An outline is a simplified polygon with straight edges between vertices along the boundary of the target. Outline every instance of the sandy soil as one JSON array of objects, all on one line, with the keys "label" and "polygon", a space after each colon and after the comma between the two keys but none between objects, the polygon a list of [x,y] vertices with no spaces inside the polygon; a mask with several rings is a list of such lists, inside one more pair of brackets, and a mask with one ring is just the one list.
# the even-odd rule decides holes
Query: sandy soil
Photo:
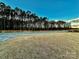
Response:
[{"label": "sandy soil", "polygon": [[19,36],[12,40],[10,40],[3,42],[0,43],[0,59],[79,59],[79,33],[71,33],[61,32],[63,33],[59,32],[60,33],[54,32],[50,32],[52,33],[48,33],[39,35],[26,36],[26,35]]}]

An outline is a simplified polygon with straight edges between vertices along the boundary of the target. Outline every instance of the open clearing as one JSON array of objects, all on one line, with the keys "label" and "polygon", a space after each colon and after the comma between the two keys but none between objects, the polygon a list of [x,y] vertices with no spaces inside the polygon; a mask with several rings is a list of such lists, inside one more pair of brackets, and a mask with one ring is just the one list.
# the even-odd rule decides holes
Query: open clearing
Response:
[{"label": "open clearing", "polygon": [[12,40],[10,40],[4,41],[0,43],[0,59],[79,59],[79,33],[74,33],[68,32],[70,33],[66,32],[57,32],[59,33],[55,32],[50,32],[52,33],[48,33],[40,35],[28,35],[30,36],[22,35],[21,37],[21,35]]}]

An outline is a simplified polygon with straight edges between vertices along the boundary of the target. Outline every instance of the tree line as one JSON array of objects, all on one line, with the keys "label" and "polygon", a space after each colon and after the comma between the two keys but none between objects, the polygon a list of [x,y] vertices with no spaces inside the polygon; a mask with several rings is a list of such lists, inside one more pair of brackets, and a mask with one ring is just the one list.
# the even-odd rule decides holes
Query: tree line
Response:
[{"label": "tree line", "polygon": [[54,30],[59,29],[65,29],[66,27],[65,26],[66,22],[64,21],[56,21],[58,22],[54,21],[48,21],[48,18],[46,17],[40,17],[38,16],[34,13],[33,13],[30,11],[29,10],[25,11],[17,7],[14,9],[13,9],[9,6],[6,5],[2,2],[0,2],[0,30],[52,30],[56,29]]}]

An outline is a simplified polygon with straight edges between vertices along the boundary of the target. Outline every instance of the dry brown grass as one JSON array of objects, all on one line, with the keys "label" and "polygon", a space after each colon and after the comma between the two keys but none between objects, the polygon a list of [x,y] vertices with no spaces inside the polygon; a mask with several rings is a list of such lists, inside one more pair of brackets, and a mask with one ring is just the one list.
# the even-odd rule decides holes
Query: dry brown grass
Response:
[{"label": "dry brown grass", "polygon": [[38,35],[34,36],[36,35],[30,36],[20,36],[16,38],[13,40],[7,41],[1,44],[0,47],[0,59],[79,59],[79,33],[68,33],[62,32],[64,33],[59,33],[53,32],[55,33],[51,32],[53,33],[49,33],[41,35]]}]

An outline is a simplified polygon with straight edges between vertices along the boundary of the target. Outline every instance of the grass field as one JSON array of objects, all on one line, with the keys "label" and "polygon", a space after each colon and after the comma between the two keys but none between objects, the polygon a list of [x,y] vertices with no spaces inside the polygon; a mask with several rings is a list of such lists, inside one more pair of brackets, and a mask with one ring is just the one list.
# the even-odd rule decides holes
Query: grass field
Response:
[{"label": "grass field", "polygon": [[52,33],[47,33],[42,35],[38,35],[34,36],[36,35],[29,36],[23,35],[24,36],[19,36],[12,40],[8,40],[0,43],[0,59],[79,59],[79,33],[73,33],[69,32],[71,33],[61,32],[63,33],[59,32],[60,33],[54,32],[50,32]]}]

